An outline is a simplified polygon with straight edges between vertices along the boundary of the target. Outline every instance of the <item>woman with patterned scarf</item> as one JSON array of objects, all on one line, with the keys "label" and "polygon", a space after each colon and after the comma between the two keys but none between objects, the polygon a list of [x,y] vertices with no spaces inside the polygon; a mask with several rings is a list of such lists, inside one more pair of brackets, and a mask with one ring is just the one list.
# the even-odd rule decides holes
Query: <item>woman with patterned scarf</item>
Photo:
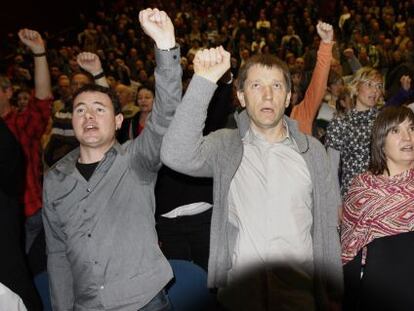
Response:
[{"label": "woman with patterned scarf", "polygon": [[344,199],[342,228],[341,229],[342,259],[344,266],[345,291],[344,310],[414,310],[414,172],[414,114],[408,107],[388,107],[381,110],[372,128],[371,157],[368,171],[357,176],[352,182]]}]

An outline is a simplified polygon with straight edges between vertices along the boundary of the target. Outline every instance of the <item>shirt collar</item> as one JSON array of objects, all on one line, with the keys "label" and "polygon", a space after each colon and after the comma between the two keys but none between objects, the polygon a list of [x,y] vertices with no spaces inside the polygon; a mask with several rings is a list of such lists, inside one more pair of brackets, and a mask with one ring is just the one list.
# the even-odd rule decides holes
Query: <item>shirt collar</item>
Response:
[{"label": "shirt collar", "polygon": [[266,140],[262,134],[256,131],[251,127],[250,126],[248,130],[243,138],[243,142],[249,144],[259,144],[265,146],[273,146],[282,144],[290,147],[298,151],[298,147],[294,139],[290,134],[288,123],[283,119],[282,120],[283,124],[286,130],[286,136],[280,141],[274,143],[270,143]]}]

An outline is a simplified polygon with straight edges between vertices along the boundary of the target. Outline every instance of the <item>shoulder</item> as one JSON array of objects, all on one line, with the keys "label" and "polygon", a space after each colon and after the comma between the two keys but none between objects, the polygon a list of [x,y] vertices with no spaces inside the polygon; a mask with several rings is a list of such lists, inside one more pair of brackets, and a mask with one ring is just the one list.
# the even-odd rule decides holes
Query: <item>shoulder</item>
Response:
[{"label": "shoulder", "polygon": [[224,128],[226,129],[220,129],[212,132],[208,134],[205,138],[210,144],[214,145],[218,148],[222,149],[231,149],[236,145],[241,145],[241,138],[238,129],[230,129]]},{"label": "shoulder", "polygon": [[312,136],[306,135],[306,139],[308,140],[309,152],[313,160],[314,159],[319,164],[321,161],[323,165],[327,164],[324,162],[327,161],[327,155],[326,150],[324,146],[319,140]]}]

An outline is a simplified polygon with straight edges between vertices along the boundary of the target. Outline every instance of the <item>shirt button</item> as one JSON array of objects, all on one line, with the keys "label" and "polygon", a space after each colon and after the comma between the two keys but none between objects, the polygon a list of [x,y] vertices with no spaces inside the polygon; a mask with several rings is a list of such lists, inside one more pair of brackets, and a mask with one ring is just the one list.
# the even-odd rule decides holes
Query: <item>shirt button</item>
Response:
[{"label": "shirt button", "polygon": [[175,55],[174,54],[173,59],[177,59],[177,55]]}]

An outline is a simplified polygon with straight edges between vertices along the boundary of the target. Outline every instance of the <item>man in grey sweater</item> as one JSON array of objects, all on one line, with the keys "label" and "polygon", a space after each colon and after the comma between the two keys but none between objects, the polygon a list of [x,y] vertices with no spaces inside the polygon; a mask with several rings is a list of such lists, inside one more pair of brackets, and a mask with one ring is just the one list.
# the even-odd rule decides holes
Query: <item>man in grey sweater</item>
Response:
[{"label": "man in grey sweater", "polygon": [[237,97],[245,110],[236,116],[238,129],[217,131],[203,137],[202,132],[208,104],[216,88],[216,83],[230,66],[230,55],[221,47],[197,52],[194,61],[194,76],[163,141],[161,156],[164,163],[177,171],[194,176],[212,176],[214,180],[214,197],[208,271],[209,287],[219,287],[219,299],[229,310],[326,310],[334,304],[339,304],[342,288],[342,275],[339,238],[337,230],[340,196],[333,182],[324,148],[318,141],[299,132],[296,122],[283,115],[290,101],[291,93],[290,75],[286,65],[275,56],[259,55],[251,57],[240,70],[237,85]]},{"label": "man in grey sweater", "polygon": [[120,128],[123,119],[117,97],[108,89],[94,85],[85,86],[74,95],[72,123],[76,137],[80,143],[80,147],[71,152],[50,169],[45,177],[43,218],[45,227],[52,304],[54,310],[132,310],[158,311],[169,309],[169,302],[163,289],[172,277],[172,270],[159,249],[154,220],[154,185],[160,164],[160,152],[161,142],[181,98],[181,81],[180,52],[176,45],[172,22],[165,12],[154,9],[147,9],[140,12],[139,19],[143,29],[154,41],[157,66],[155,70],[156,84],[156,93],[154,109],[142,134],[137,138],[121,146],[115,139],[115,131]]}]

